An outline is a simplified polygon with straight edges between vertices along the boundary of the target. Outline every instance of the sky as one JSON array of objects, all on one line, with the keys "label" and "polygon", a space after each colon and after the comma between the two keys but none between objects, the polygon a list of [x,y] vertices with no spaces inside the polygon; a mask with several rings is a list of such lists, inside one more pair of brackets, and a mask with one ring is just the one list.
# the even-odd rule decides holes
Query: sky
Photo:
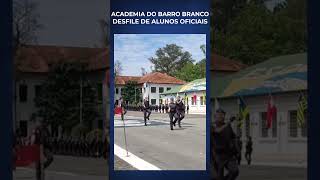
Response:
[{"label": "sky", "polygon": [[206,44],[206,38],[205,34],[116,34],[114,37],[114,61],[120,61],[122,65],[123,70],[122,75],[139,76],[141,75],[141,67],[143,67],[149,72],[152,65],[148,59],[155,56],[156,49],[164,47],[167,44],[171,44],[175,43],[176,45],[181,46],[183,51],[187,51],[191,53],[193,59],[197,62],[205,58],[205,56],[199,47],[203,44]]},{"label": "sky", "polygon": [[30,0],[39,3],[36,10],[39,15],[39,23],[44,27],[37,31],[37,43],[41,45],[54,45],[65,46],[88,47],[101,47],[102,43],[101,31],[99,23],[98,24],[99,19],[106,19],[109,12],[109,0]]}]

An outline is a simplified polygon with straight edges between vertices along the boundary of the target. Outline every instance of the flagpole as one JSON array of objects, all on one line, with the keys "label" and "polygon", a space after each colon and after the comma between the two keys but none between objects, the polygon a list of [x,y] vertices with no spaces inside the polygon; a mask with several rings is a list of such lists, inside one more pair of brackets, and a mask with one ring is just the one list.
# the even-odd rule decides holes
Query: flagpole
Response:
[{"label": "flagpole", "polygon": [[126,128],[124,120],[124,116],[122,108],[123,108],[122,106],[121,111],[121,118],[123,122],[124,128],[123,127],[124,131],[124,135],[125,145],[127,156],[128,157],[129,157],[127,143],[126,132]]}]

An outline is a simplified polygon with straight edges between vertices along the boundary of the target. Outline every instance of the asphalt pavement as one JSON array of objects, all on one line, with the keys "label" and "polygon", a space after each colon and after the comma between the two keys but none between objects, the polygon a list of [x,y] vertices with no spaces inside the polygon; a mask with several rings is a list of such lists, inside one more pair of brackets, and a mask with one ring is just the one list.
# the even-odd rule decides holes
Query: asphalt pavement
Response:
[{"label": "asphalt pavement", "polygon": [[[45,170],[45,180],[108,180],[108,166],[107,161],[102,158],[81,157],[67,156],[54,156],[54,160],[52,164]],[[13,173],[13,180],[36,180],[35,171],[34,165],[29,167],[18,167]]]},{"label": "asphalt pavement", "polygon": [[[125,122],[127,139],[128,151],[139,158],[157,167],[162,170],[205,170],[206,166],[206,120],[205,115],[191,115],[187,114],[185,118],[182,122],[182,128],[175,127],[173,131],[170,130],[168,114],[152,113],[148,122],[148,126],[144,126],[143,113],[141,112],[137,112],[129,111],[125,116]],[[114,123],[114,143],[124,149],[125,149],[124,133],[123,122],[116,115]]]}]

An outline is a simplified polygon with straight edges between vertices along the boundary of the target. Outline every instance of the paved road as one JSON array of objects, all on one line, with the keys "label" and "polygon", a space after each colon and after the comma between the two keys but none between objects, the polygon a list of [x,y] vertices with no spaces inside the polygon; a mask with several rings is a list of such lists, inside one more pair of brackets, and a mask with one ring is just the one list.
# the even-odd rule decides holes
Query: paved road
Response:
[{"label": "paved road", "polygon": [[302,168],[282,167],[260,166],[243,166],[243,164],[240,168],[240,174],[238,180],[307,180],[307,170],[306,168]]},{"label": "paved road", "polygon": [[[125,117],[128,147],[129,151],[136,156],[163,170],[205,170],[206,144],[206,134],[205,130],[206,128],[205,115],[186,115],[186,117],[182,123],[182,128],[175,128],[175,130],[171,131],[169,125],[168,114],[151,113],[150,120],[148,126],[144,126],[142,112],[128,112]],[[114,143],[124,149],[125,149],[124,141],[123,122],[117,117],[115,117],[114,127],[115,125],[114,136]]]},{"label": "paved road", "polygon": [[[100,159],[92,158],[77,157],[67,156],[55,156],[53,162],[45,172],[46,180],[89,180],[87,179],[94,180],[108,180],[108,165],[106,160],[99,158]],[[35,180],[35,172],[34,168],[18,168],[13,174],[15,180]]]}]

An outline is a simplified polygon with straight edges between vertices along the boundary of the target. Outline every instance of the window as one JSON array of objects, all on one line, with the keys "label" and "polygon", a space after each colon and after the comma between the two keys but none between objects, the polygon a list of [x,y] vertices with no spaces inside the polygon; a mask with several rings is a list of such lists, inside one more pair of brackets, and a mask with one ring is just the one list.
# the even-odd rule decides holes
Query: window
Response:
[{"label": "window", "polygon": [[268,131],[266,121],[267,114],[266,112],[262,112],[261,115],[261,137],[268,137]]},{"label": "window", "polygon": [[166,91],[167,89],[167,91],[171,90],[171,87],[167,87]]},{"label": "window", "polygon": [[117,88],[115,90],[117,95],[118,93],[119,95],[119,89]]},{"label": "window", "polygon": [[289,136],[292,137],[298,137],[298,132],[297,117],[297,111],[290,111],[289,124]]},{"label": "window", "polygon": [[202,95],[200,98],[200,105],[204,105],[204,97]]},{"label": "window", "polygon": [[151,105],[155,105],[156,103],[156,99],[151,99]]},{"label": "window", "polygon": [[28,133],[28,122],[25,120],[21,120],[19,123],[20,132],[22,137],[27,137]]},{"label": "window", "polygon": [[260,114],[261,124],[260,129],[261,127],[261,137],[265,138],[269,137],[273,137],[273,138],[277,137],[277,116],[275,113],[273,119],[271,126],[270,130],[269,128],[268,130],[267,123],[267,112],[261,112]]},{"label": "window", "polygon": [[163,93],[164,92],[164,88],[163,87],[159,87],[159,93]]},{"label": "window", "polygon": [[151,87],[151,93],[156,93],[156,87]]},{"label": "window", "polygon": [[35,93],[35,97],[39,97],[41,94],[41,85],[35,85],[34,87]]},{"label": "window", "polygon": [[196,96],[194,96],[190,99],[192,99],[192,105],[197,105],[197,100]]},{"label": "window", "polygon": [[19,88],[19,96],[20,102],[26,102],[27,100],[28,89],[27,85],[20,85]]},{"label": "window", "polygon": [[[289,111],[289,137],[293,138],[302,137],[307,137],[307,112],[305,112],[305,122],[303,126],[302,127],[298,127],[297,112],[296,110],[292,110],[294,111]],[[300,135],[299,133],[300,131]]]},{"label": "window", "polygon": [[272,137],[275,137],[273,138],[277,137],[277,124],[278,126],[276,119],[277,121],[277,114],[275,113],[273,118],[272,127]]}]

